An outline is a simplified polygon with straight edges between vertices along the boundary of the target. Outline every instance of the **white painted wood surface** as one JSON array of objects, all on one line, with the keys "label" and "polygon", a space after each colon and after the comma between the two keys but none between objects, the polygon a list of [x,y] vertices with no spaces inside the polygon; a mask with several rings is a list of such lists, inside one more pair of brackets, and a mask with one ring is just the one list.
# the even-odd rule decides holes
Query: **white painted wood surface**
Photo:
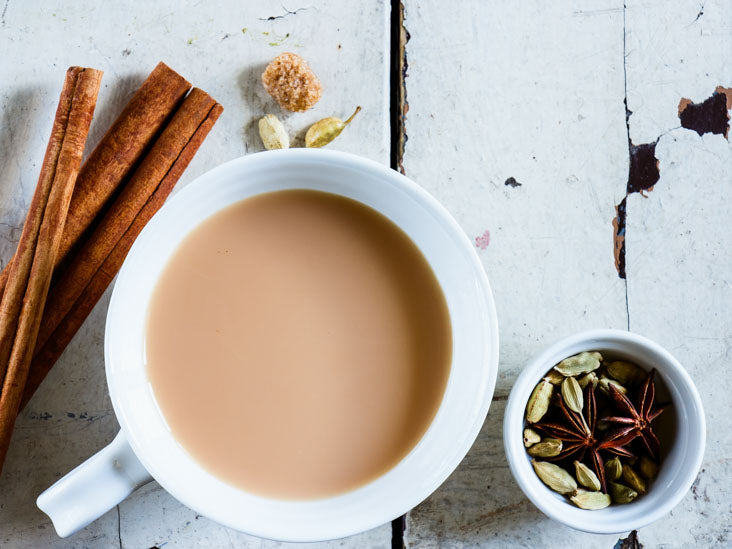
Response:
[{"label": "white painted wood surface", "polygon": [[[669,516],[638,532],[645,545],[727,547],[732,543],[729,420],[732,386],[728,376],[732,339],[732,240],[729,217],[732,194],[732,146],[722,137],[679,128],[677,109],[681,96],[702,102],[719,85],[731,87],[732,7],[728,1],[638,2],[601,1],[542,4],[405,0],[408,62],[405,172],[437,197],[452,212],[479,249],[496,297],[501,331],[501,363],[496,395],[481,435],[464,462],[437,492],[408,515],[405,542],[410,547],[612,547],[619,536],[589,536],[547,520],[522,494],[508,471],[502,447],[501,424],[505,399],[516,376],[532,355],[561,336],[591,327],[632,328],[668,347],[690,370],[706,404],[710,434],[703,470],[693,490]],[[0,261],[11,256],[36,179],[64,69],[71,64],[91,65],[106,71],[90,142],[95,143],[140,81],[160,59],[220,100],[226,110],[180,183],[184,184],[224,160],[261,148],[254,123],[263,112],[281,113],[256,82],[266,62],[281,50],[294,50],[308,59],[325,84],[324,97],[313,112],[283,116],[290,131],[300,133],[317,117],[349,114],[356,103],[365,109],[333,147],[389,162],[389,5],[384,2],[243,3],[232,0],[181,7],[178,2],[98,4],[89,0],[74,3],[2,1],[0,11]],[[33,502],[39,491],[112,438],[118,428],[104,386],[101,349],[107,299],[100,303],[20,419],[0,485],[0,547],[270,547],[276,544],[241,535],[195,515],[152,483],[95,523],[69,540],[59,540]],[[635,145],[656,141],[661,178],[646,199],[636,192],[627,198],[627,281],[618,277],[613,260],[613,218],[628,181],[628,137]],[[386,525],[371,532],[324,546],[389,547],[392,529]],[[625,95],[631,114],[626,127]]]},{"label": "white painted wood surface", "polygon": [[717,0],[700,3],[687,1],[670,10],[660,4],[650,5],[637,1],[629,2],[627,14],[627,63],[630,136],[634,143],[658,141],[656,150],[661,178],[646,198],[635,192],[628,199],[626,246],[629,328],[652,338],[670,350],[690,372],[704,401],[708,432],[705,459],[693,489],[669,516],[638,532],[641,541],[651,546],[678,547],[732,547],[732,438],[729,415],[732,405],[732,379],[729,374],[732,352],[732,144],[721,135],[699,135],[694,131],[678,127],[677,106],[682,96],[699,103],[709,97],[717,86],[732,87],[732,2]]},{"label": "white painted wood surface", "polygon": [[[728,2],[627,2],[564,2],[536,4],[473,1],[441,4],[406,0],[406,26],[412,38],[407,45],[408,138],[404,161],[405,172],[436,195],[455,215],[471,238],[490,232],[490,242],[480,252],[497,300],[501,340],[500,371],[496,395],[484,429],[465,461],[440,489],[407,516],[407,547],[612,547],[620,536],[595,536],[574,531],[544,517],[523,495],[508,470],[502,448],[501,425],[504,401],[519,371],[537,351],[570,332],[596,327],[629,328],[652,337],[671,350],[693,375],[705,403],[710,434],[703,469],[693,490],[671,514],[638,533],[645,547],[728,547],[732,542],[729,418],[731,383],[728,375],[732,326],[732,276],[730,222],[732,198],[732,148],[725,138],[678,128],[677,106],[682,96],[698,102],[710,96],[717,85],[731,85],[732,9]],[[627,287],[614,268],[612,219],[628,182],[628,131],[635,145],[660,139],[657,148],[661,178],[646,199],[636,192],[627,199]],[[630,120],[626,129],[625,106],[626,72]],[[509,176],[522,184],[519,188],[504,184]]]},{"label": "white painted wood surface", "polygon": [[[309,2],[202,2],[70,2],[3,0],[0,4],[0,259],[3,265],[13,253],[35,184],[66,68],[75,64],[103,69],[105,73],[89,144],[95,144],[147,73],[161,60],[216,98],[226,109],[181,180],[180,187],[221,162],[262,149],[255,123],[265,113],[274,112],[301,141],[308,125],[324,116],[348,116],[358,104],[364,109],[338,140],[336,147],[389,164],[388,72],[389,7],[378,0],[347,8],[336,0]],[[11,549],[65,548],[230,547],[276,547],[281,545],[240,534],[197,516],[153,483],[138,492],[94,524],[66,540],[58,540],[48,519],[35,506],[35,497],[61,475],[111,441],[118,428],[107,394],[103,368],[103,332],[108,296],[101,301],[19,419],[0,483],[0,547]],[[258,80],[267,62],[282,51],[293,51],[305,57],[324,84],[324,95],[316,107],[304,114],[284,113],[268,96]],[[370,532],[325,545],[335,547],[390,547],[391,526],[387,524]]]},{"label": "white painted wood surface", "polygon": [[[408,87],[407,141],[404,159],[404,170],[445,204],[472,239],[490,231],[490,243],[480,253],[496,299],[501,341],[499,376],[493,403],[482,432],[465,461],[440,489],[408,515],[406,540],[410,547],[530,545],[536,547],[554,547],[560,532],[566,547],[610,547],[617,538],[586,536],[550,521],[527,500],[512,478],[504,455],[501,431],[505,400],[518,373],[534,354],[562,336],[593,327],[625,328],[625,288],[613,265],[611,227],[615,205],[624,194],[628,154],[623,102],[622,12],[609,2],[593,3],[599,14],[584,15],[561,5],[491,4],[477,0],[464,3],[458,11],[450,4],[406,3],[406,26],[412,37],[406,48],[409,66]],[[446,32],[447,21],[462,32]],[[505,185],[511,176],[522,186]]]}]

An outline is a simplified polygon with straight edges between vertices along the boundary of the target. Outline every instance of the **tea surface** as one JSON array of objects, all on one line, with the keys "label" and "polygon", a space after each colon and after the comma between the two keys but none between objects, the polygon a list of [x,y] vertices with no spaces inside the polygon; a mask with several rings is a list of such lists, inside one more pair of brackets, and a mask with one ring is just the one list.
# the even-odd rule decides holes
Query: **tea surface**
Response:
[{"label": "tea surface", "polygon": [[420,440],[434,417],[444,393],[452,355],[451,323],[443,293],[427,261],[405,233],[378,212],[356,201],[328,193],[306,190],[290,190],[262,194],[235,204],[210,217],[188,235],[174,253],[158,281],[149,306],[146,341],[147,372],[158,403],[175,438],[204,468],[224,481],[252,493],[282,499],[311,499],[339,494],[369,482],[396,465]]}]

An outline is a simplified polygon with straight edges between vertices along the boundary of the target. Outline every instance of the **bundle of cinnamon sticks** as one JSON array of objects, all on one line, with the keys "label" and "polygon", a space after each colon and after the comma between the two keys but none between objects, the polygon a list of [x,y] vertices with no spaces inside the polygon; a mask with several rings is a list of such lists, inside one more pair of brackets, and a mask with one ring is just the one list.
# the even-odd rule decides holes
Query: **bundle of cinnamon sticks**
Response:
[{"label": "bundle of cinnamon sticks", "polygon": [[155,212],[160,208],[223,110],[217,102],[161,62],[143,83],[82,166],[83,150],[96,103],[102,72],[94,69],[73,67],[68,70],[38,182],[15,255],[0,274],[0,472],[5,458],[17,414],[32,396],[117,273],[134,240]]}]

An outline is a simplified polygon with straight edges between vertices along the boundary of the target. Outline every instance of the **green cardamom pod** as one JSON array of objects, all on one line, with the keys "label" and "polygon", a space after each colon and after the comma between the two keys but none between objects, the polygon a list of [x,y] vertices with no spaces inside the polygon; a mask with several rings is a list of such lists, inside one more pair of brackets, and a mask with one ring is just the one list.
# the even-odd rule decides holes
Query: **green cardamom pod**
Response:
[{"label": "green cardamom pod", "polygon": [[622,384],[631,386],[639,384],[645,379],[647,374],[643,369],[632,363],[624,361],[613,361],[607,365],[607,371],[610,376]]},{"label": "green cardamom pod", "polygon": [[622,463],[618,457],[615,457],[605,462],[605,472],[607,479],[612,481],[619,480],[622,474]]},{"label": "green cardamom pod", "polygon": [[552,369],[545,375],[543,379],[555,385],[560,384],[564,380],[565,376],[556,371],[557,370]]},{"label": "green cardamom pod", "polygon": [[609,492],[612,498],[613,502],[620,504],[629,503],[633,501],[639,494],[631,488],[615,482],[610,481],[608,485]]},{"label": "green cardamom pod", "polygon": [[638,467],[642,475],[646,477],[649,480],[653,480],[657,476],[659,467],[657,463],[646,456],[642,456],[638,464]]},{"label": "green cardamom pod", "polygon": [[565,359],[555,366],[555,370],[565,376],[574,376],[584,374],[595,370],[600,367],[602,356],[600,353],[596,352],[583,352]]},{"label": "green cardamom pod", "polygon": [[541,436],[537,432],[530,428],[524,429],[523,440],[525,447],[529,447],[541,441]]},{"label": "green cardamom pod", "polygon": [[322,147],[334,140],[353,119],[361,109],[359,105],[355,111],[345,122],[336,117],[327,117],[315,123],[307,130],[305,138],[306,147],[311,148],[317,148]]},{"label": "green cardamom pod", "polygon": [[573,377],[566,377],[561,385],[561,394],[565,404],[569,409],[579,414],[581,414],[584,402],[583,401],[583,396],[582,389],[577,380]]},{"label": "green cardamom pod", "polygon": [[622,478],[624,482],[639,494],[645,494],[647,490],[647,486],[645,481],[641,477],[631,466],[625,465],[622,470]]},{"label": "green cardamom pod", "polygon": [[259,120],[258,126],[260,136],[264,145],[267,150],[282,149],[287,149],[290,145],[289,137],[283,125],[275,115],[268,114]]},{"label": "green cardamom pod", "polygon": [[598,386],[603,393],[608,394],[610,393],[609,385],[613,385],[621,394],[627,394],[627,389],[622,385],[616,381],[605,376],[601,376],[598,382]]},{"label": "green cardamom pod", "polygon": [[574,461],[575,469],[575,475],[579,483],[583,486],[593,491],[597,491],[601,490],[601,484],[595,472],[584,464],[578,461]]},{"label": "green cardamom pod", "polygon": [[611,497],[607,494],[597,491],[587,491],[580,489],[573,495],[569,498],[578,508],[589,510],[595,510],[602,509],[609,506],[611,503]]},{"label": "green cardamom pod", "polygon": [[590,372],[579,378],[578,382],[583,391],[590,382],[595,386],[597,386],[598,380],[597,376],[594,372]]},{"label": "green cardamom pod", "polygon": [[542,418],[547,411],[549,406],[553,390],[553,385],[547,381],[542,380],[534,389],[528,401],[526,409],[526,418],[529,423],[536,423]]},{"label": "green cardamom pod", "polygon": [[546,438],[527,449],[530,456],[537,457],[554,457],[560,454],[562,449],[562,441],[552,438]]},{"label": "green cardamom pod", "polygon": [[566,494],[573,493],[577,488],[577,484],[574,478],[564,469],[554,464],[548,462],[532,460],[532,465],[538,477],[551,489],[561,494]]}]

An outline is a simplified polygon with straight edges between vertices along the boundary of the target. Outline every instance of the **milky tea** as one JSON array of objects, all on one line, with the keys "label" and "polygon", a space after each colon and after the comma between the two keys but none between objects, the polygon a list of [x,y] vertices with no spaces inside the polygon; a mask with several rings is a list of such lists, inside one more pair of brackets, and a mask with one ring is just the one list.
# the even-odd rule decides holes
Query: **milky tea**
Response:
[{"label": "milky tea", "polygon": [[145,346],[147,372],[157,401],[174,437],[204,469],[229,484],[258,495],[282,499],[315,499],[344,493],[377,478],[398,463],[420,440],[434,417],[444,393],[452,357],[451,325],[445,298],[427,261],[405,233],[380,213],[356,201],[333,194],[309,190],[285,190],[258,195],[232,205],[204,221],[184,239],[162,272],[149,305]]}]

